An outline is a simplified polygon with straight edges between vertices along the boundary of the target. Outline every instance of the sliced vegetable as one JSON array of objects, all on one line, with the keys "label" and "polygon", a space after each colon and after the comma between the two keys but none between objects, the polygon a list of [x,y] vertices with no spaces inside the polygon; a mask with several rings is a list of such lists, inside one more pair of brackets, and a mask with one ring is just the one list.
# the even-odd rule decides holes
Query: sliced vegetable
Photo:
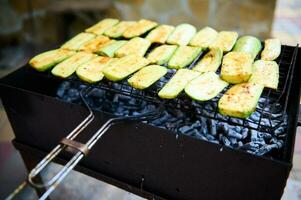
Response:
[{"label": "sliced vegetable", "polygon": [[135,24],[135,22],[133,21],[122,21],[120,22],[116,25],[110,28],[106,31],[104,32],[104,36],[105,35],[111,38],[118,38],[122,36],[126,29],[127,29],[131,26]]},{"label": "sliced vegetable", "polygon": [[148,40],[144,39],[145,38],[135,37],[137,38],[133,38],[130,40],[124,45],[115,52],[115,56],[117,57],[121,57],[132,54],[136,54],[139,56],[144,56],[144,55],[151,44]]},{"label": "sliced vegetable", "polygon": [[218,48],[214,48],[216,49],[211,49],[197,64],[192,70],[197,71],[202,73],[207,72],[216,72],[220,65],[222,60],[223,54],[222,50]]},{"label": "sliced vegetable", "polygon": [[239,84],[235,85],[226,92],[221,98],[218,103],[219,112],[224,115],[241,118],[246,118],[252,114],[255,110],[259,99],[264,87],[260,84],[252,83],[241,83],[243,84]]},{"label": "sliced vegetable", "polygon": [[179,69],[176,73],[158,93],[159,97],[166,99],[172,99],[177,97],[180,93],[184,89],[188,82],[200,75],[200,73],[198,72],[187,69]]},{"label": "sliced vegetable", "polygon": [[228,83],[222,80],[221,80],[219,76],[213,72],[207,72],[203,74],[190,81],[186,86],[185,89],[186,94],[192,98],[198,101],[206,101],[211,99],[218,95],[224,88],[228,86]]},{"label": "sliced vegetable", "polygon": [[63,49],[57,49],[53,50],[47,51],[37,55],[30,60],[29,63],[32,67],[39,71],[45,71],[49,69],[58,63],[59,63],[66,59],[75,54],[75,52]]},{"label": "sliced vegetable", "polygon": [[79,52],[74,55],[60,63],[53,68],[51,72],[52,72],[53,75],[63,78],[66,78],[73,74],[80,65],[87,62],[95,57],[96,57],[96,55],[89,53],[83,52]]},{"label": "sliced vegetable", "polygon": [[175,29],[170,35],[167,40],[167,43],[170,44],[183,45],[187,45],[195,34],[196,34],[196,28],[193,26],[189,24],[179,24]]},{"label": "sliced vegetable", "polygon": [[108,43],[111,40],[107,37],[102,35],[101,35],[97,36],[97,37],[93,39],[88,41],[82,45],[79,49],[85,51],[89,52],[93,52],[93,53],[98,51],[101,47]]},{"label": "sliced vegetable", "polygon": [[88,41],[89,41],[95,38],[95,35],[90,33],[79,33],[61,46],[62,49],[75,50],[79,50],[79,49],[82,45]]},{"label": "sliced vegetable", "polygon": [[220,48],[224,51],[222,52],[227,52],[231,50],[233,47],[238,37],[238,33],[236,32],[224,31],[220,31],[222,32],[219,32],[215,40],[209,46],[209,48]]},{"label": "sliced vegetable", "polygon": [[270,61],[274,60],[280,55],[281,51],[281,43],[279,39],[266,39],[264,45],[265,43],[264,48],[261,54],[261,59],[264,60]]},{"label": "sliced vegetable", "polygon": [[98,54],[110,57],[114,57],[115,52],[120,48],[128,42],[124,40],[117,40],[119,41],[112,40],[100,48],[97,52]]},{"label": "sliced vegetable", "polygon": [[224,56],[222,64],[221,73],[221,78],[226,81],[233,84],[240,83],[248,81],[252,73],[252,66],[253,60],[251,56],[251,54],[243,52],[230,52]]},{"label": "sliced vegetable", "polygon": [[136,23],[128,28],[127,28],[123,34],[124,37],[126,38],[130,38],[137,37],[156,27],[158,24],[156,22],[148,20],[142,19]]},{"label": "sliced vegetable", "polygon": [[132,55],[125,56],[113,62],[103,69],[103,72],[106,78],[113,81],[118,81],[123,79],[145,66],[149,64],[149,61],[145,58],[142,57],[135,54],[130,54]]},{"label": "sliced vegetable", "polygon": [[177,69],[182,68],[192,63],[194,60],[200,53],[202,49],[198,47],[182,46],[180,46],[175,52],[171,58],[168,63],[168,67]]},{"label": "sliced vegetable", "polygon": [[149,33],[146,37],[146,39],[150,41],[152,43],[159,43],[164,44],[169,36],[175,28],[175,27],[168,25],[160,25]]},{"label": "sliced vegetable", "polygon": [[167,69],[164,67],[157,65],[150,65],[145,67],[144,67],[137,72],[129,79],[128,78],[128,83],[133,87],[137,89],[141,89],[141,90],[149,87],[167,73]]},{"label": "sliced vegetable", "polygon": [[234,47],[233,51],[242,52],[250,53],[252,55],[252,59],[255,59],[257,55],[261,49],[262,48],[261,41],[255,37],[251,36],[243,36],[238,39]]},{"label": "sliced vegetable", "polygon": [[115,60],[115,58],[105,57],[99,56],[81,65],[76,69],[76,73],[77,75],[80,79],[89,83],[94,83],[99,81],[103,79],[104,75],[103,75],[102,71],[108,64],[114,60]]},{"label": "sliced vegetable", "polygon": [[167,63],[176,50],[177,48],[177,46],[175,45],[162,45],[158,47],[157,47],[152,51],[148,54],[147,59],[152,63],[154,63],[160,65]]},{"label": "sliced vegetable", "polygon": [[249,78],[249,82],[254,83],[261,84],[268,88],[277,89],[279,80],[279,68],[278,64],[274,61],[270,61],[258,60],[253,64],[253,73],[250,79]]},{"label": "sliced vegetable", "polygon": [[210,27],[205,27],[199,31],[191,40],[189,44],[189,45],[193,46],[202,47],[200,48],[204,49],[208,48],[211,43],[215,40],[218,34],[218,32],[214,29]]},{"label": "sliced vegetable", "polygon": [[117,19],[108,18],[101,20],[101,21],[89,28],[85,30],[85,32],[92,33],[97,35],[101,35],[102,34],[110,28],[117,24],[120,21]]}]

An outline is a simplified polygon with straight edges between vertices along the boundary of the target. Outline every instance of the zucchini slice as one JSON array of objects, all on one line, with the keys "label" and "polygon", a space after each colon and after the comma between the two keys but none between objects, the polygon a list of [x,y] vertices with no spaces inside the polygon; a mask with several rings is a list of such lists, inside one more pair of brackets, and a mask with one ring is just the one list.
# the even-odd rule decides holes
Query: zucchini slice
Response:
[{"label": "zucchini slice", "polygon": [[222,31],[220,32],[219,32],[215,40],[209,46],[209,48],[220,48],[224,51],[222,52],[227,52],[231,50],[233,47],[238,37],[238,33],[236,32],[226,31]]},{"label": "zucchini slice", "polygon": [[143,38],[137,37],[131,39],[124,45],[116,51],[114,55],[117,57],[121,57],[132,54],[136,54],[139,56],[144,56],[144,55],[151,44],[148,40],[147,40]]},{"label": "zucchini slice", "polygon": [[281,43],[279,39],[266,39],[264,43],[264,48],[261,54],[261,59],[264,60],[271,61],[277,59],[281,52]]},{"label": "zucchini slice", "polygon": [[179,69],[176,73],[158,93],[159,97],[166,99],[172,99],[177,97],[180,93],[184,89],[188,82],[200,75],[200,73],[198,72],[187,69]]},{"label": "zucchini slice", "polygon": [[82,45],[79,49],[83,51],[89,52],[93,52],[93,53],[97,51],[101,47],[106,44],[110,41],[110,38],[107,37],[102,35],[101,35],[97,36],[97,37],[93,39],[88,41]]},{"label": "zucchini slice", "polygon": [[170,44],[174,44],[182,46],[183,45],[187,45],[195,34],[196,34],[196,30],[197,31],[195,27],[189,24],[179,24],[175,29],[170,35],[167,40],[167,43]]},{"label": "zucchini slice", "polygon": [[80,47],[85,43],[95,38],[95,35],[90,33],[79,33],[61,46],[62,49],[75,50],[79,50]]},{"label": "zucchini slice", "polygon": [[128,28],[127,28],[123,34],[123,37],[128,38],[138,37],[139,36],[154,28],[158,25],[156,22],[148,20],[142,19],[136,23]]},{"label": "zucchini slice", "polygon": [[219,112],[224,115],[241,118],[246,118],[252,114],[255,110],[259,99],[264,87],[263,85],[254,83],[241,83],[243,84],[239,84],[235,85],[228,90],[221,98],[218,103]]},{"label": "zucchini slice", "polygon": [[111,41],[102,46],[97,52],[98,54],[110,57],[114,57],[115,52],[120,48],[128,42],[124,40],[117,40],[119,41],[112,40]]},{"label": "zucchini slice", "polygon": [[148,54],[147,59],[151,62],[149,63],[154,63],[160,65],[162,65],[168,62],[171,57],[174,53],[176,51],[177,47],[176,45],[162,45],[158,47],[157,47],[152,51]]},{"label": "zucchini slice", "polygon": [[149,33],[146,37],[146,39],[150,41],[152,43],[157,43],[164,44],[171,33],[175,28],[174,26],[166,25],[160,25]]},{"label": "zucchini slice", "polygon": [[236,84],[238,83],[247,82],[252,74],[252,70],[253,58],[252,60],[251,54],[243,52],[230,52],[224,56],[222,64],[221,73],[221,78],[226,81],[230,83]]},{"label": "zucchini slice", "polygon": [[180,69],[178,68],[183,68],[188,65],[192,63],[196,57],[200,54],[202,49],[199,47],[181,46],[175,51],[175,52],[171,58],[168,63],[168,67],[171,68]]},{"label": "zucchini slice", "polygon": [[120,21],[117,19],[109,18],[105,18],[107,19],[104,19],[99,22],[91,27],[90,27],[85,30],[85,32],[92,33],[97,35],[101,35],[102,34],[110,28],[117,24]]},{"label": "zucchini slice", "polygon": [[143,89],[147,88],[157,81],[163,76],[167,73],[167,68],[157,65],[151,65],[144,67],[134,74],[132,77],[128,79],[128,83],[133,87],[137,89],[143,90]]},{"label": "zucchini slice", "polygon": [[103,70],[103,72],[106,78],[113,81],[118,81],[123,79],[145,66],[149,64],[149,61],[145,58],[142,57],[135,54],[130,54],[132,55],[125,56],[111,63],[106,67]]},{"label": "zucchini slice", "polygon": [[224,88],[228,86],[228,83],[220,79],[220,77],[214,72],[207,72],[203,74],[190,81],[186,86],[185,89],[186,94],[192,98],[193,99],[199,101],[206,101],[211,99],[218,95]]},{"label": "zucchini slice", "polygon": [[191,40],[189,44],[189,45],[194,46],[201,47],[203,49],[207,49],[211,43],[215,40],[218,34],[218,32],[214,29],[210,27],[205,27],[199,31]]},{"label": "zucchini slice", "polygon": [[278,64],[274,61],[270,61],[258,60],[253,64],[253,73],[250,79],[249,78],[249,82],[254,83],[261,84],[268,88],[277,89],[279,80],[279,68]]},{"label": "zucchini slice", "polygon": [[29,63],[33,68],[39,71],[45,71],[49,69],[56,64],[61,62],[66,59],[75,54],[75,52],[63,49],[57,49],[53,50],[47,51],[37,55],[30,60]]},{"label": "zucchini slice", "polygon": [[214,48],[216,49],[211,49],[197,64],[192,70],[197,71],[202,73],[207,72],[216,72],[220,65],[222,60],[223,54],[222,50],[218,48]]},{"label": "zucchini slice", "polygon": [[104,36],[105,35],[111,38],[118,38],[122,36],[126,29],[135,24],[135,22],[133,21],[122,21],[120,22],[116,25],[110,28],[106,31],[104,32]]},{"label": "zucchini slice", "polygon": [[95,57],[96,57],[96,55],[89,53],[83,52],[79,52],[74,55],[60,63],[53,68],[51,72],[54,75],[62,78],[66,78],[73,74],[80,65],[87,62]]},{"label": "zucchini slice", "polygon": [[238,39],[233,49],[233,51],[240,52],[244,52],[249,53],[252,55],[252,59],[255,59],[257,55],[260,51],[262,47],[261,42],[260,40],[255,37],[251,36],[243,36]]},{"label": "zucchini slice", "polygon": [[99,56],[81,65],[76,69],[76,73],[79,78],[84,81],[90,83],[94,83],[99,81],[103,79],[104,75],[103,75],[102,71],[108,64],[114,60],[115,60],[115,58],[105,57]]}]

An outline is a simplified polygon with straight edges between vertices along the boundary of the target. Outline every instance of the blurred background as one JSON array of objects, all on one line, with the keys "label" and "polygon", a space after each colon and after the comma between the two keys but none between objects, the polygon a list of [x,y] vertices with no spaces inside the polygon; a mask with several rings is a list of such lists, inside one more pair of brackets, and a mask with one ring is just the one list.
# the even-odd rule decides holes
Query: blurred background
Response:
[{"label": "blurred background", "polygon": [[[301,40],[301,0],[295,0],[175,0],[45,0],[0,0],[0,78],[26,63],[30,57],[44,50],[55,48],[72,36],[106,17],[111,17],[126,20],[137,20],[141,18],[150,19],[162,23],[176,25],[182,23],[191,23],[199,29],[208,25],[218,30],[235,30],[241,35],[247,34],[256,36],[263,40],[270,37],[279,38],[283,44],[296,46]],[[0,200],[10,192],[25,178],[26,170],[18,153],[10,143],[14,136],[4,110],[0,102]],[[72,178],[67,178],[64,183],[52,195],[52,199],[140,199],[140,198],[114,187],[75,172]],[[301,129],[298,130],[295,148],[294,165],[283,199],[292,200],[301,198]],[[29,192],[23,195],[23,199],[34,199],[35,195]],[[51,169],[47,174],[51,174]]]}]

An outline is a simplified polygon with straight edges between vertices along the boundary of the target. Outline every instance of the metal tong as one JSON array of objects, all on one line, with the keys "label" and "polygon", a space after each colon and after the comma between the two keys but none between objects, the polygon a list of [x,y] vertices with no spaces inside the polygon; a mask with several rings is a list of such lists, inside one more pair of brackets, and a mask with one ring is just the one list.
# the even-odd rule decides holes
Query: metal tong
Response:
[{"label": "metal tong", "polygon": [[[161,113],[163,104],[160,104],[157,109],[151,112],[144,113],[140,115],[111,118],[103,124],[85,144],[75,141],[75,138],[93,121],[95,117],[93,112],[86,100],[86,95],[92,91],[92,87],[87,87],[80,91],[80,96],[85,106],[89,112],[88,116],[76,127],[64,138],[61,141],[57,146],[36,165],[36,167],[31,170],[26,180],[7,197],[6,200],[10,200],[12,199],[29,184],[31,187],[40,189],[45,187],[46,191],[39,198],[39,200],[45,200],[56,188],[75,166],[80,162],[83,157],[87,156],[89,152],[96,143],[111,126],[117,123],[128,121],[142,121],[151,119],[156,117]],[[34,178],[51,162],[64,150],[74,153],[73,157],[63,166],[61,170],[45,183],[39,183],[34,181]]]}]

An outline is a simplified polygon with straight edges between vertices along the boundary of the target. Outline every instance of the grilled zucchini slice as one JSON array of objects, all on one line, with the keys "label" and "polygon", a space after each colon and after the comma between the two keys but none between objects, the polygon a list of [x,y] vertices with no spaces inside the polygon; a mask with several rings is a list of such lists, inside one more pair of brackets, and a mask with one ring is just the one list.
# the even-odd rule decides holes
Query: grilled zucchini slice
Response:
[{"label": "grilled zucchini slice", "polygon": [[238,83],[247,82],[252,74],[252,70],[253,58],[252,60],[251,54],[243,52],[230,52],[224,56],[222,64],[221,73],[221,78],[226,81],[230,83],[236,84]]},{"label": "grilled zucchini slice", "polygon": [[98,51],[99,49],[110,41],[110,38],[107,37],[102,35],[101,35],[97,36],[97,37],[93,39],[88,41],[82,45],[79,49],[83,51],[89,52],[93,52],[93,53]]},{"label": "grilled zucchini slice", "polygon": [[226,31],[222,31],[220,32],[219,32],[216,38],[209,46],[209,48],[220,48],[224,51],[222,52],[227,52],[231,50],[233,47],[238,37],[238,33],[236,32]]},{"label": "grilled zucchini slice", "polygon": [[149,33],[146,37],[146,39],[150,41],[152,43],[157,43],[164,44],[171,33],[175,28],[174,26],[166,25],[160,25]]},{"label": "grilled zucchini slice", "polygon": [[281,51],[281,43],[279,39],[266,39],[264,43],[264,48],[261,54],[261,59],[264,60],[270,61],[274,60],[280,55]]},{"label": "grilled zucchini slice", "polygon": [[75,50],[79,50],[80,47],[85,43],[95,38],[95,35],[90,33],[79,33],[61,46],[62,49]]},{"label": "grilled zucchini slice", "polygon": [[138,37],[139,36],[154,28],[158,25],[156,22],[148,20],[142,19],[136,23],[128,28],[127,28],[123,34],[123,37],[128,38]]},{"label": "grilled zucchini slice", "polygon": [[114,60],[115,60],[115,58],[105,57],[99,56],[81,65],[76,69],[76,73],[79,78],[84,81],[90,83],[94,83],[99,81],[103,79],[104,75],[103,75],[102,71],[108,64]]},{"label": "grilled zucchini slice", "polygon": [[66,59],[75,54],[75,52],[63,49],[57,49],[53,50],[47,51],[37,55],[30,60],[29,63],[33,68],[39,71],[45,71],[49,69],[56,64],[61,62]]},{"label": "grilled zucchini slice", "polygon": [[244,52],[249,53],[252,55],[252,59],[255,59],[257,55],[261,49],[262,48],[261,41],[255,37],[251,36],[243,36],[238,39],[233,49],[233,51],[240,52]]},{"label": "grilled zucchini slice", "polygon": [[135,54],[130,54],[132,55],[125,56],[113,62],[103,69],[103,72],[106,78],[113,81],[118,81],[123,79],[145,66],[149,64],[149,61],[145,58],[142,57]]},{"label": "grilled zucchini slice", "polygon": [[181,46],[175,51],[175,52],[171,58],[168,63],[168,67],[171,68],[180,69],[178,68],[183,68],[188,65],[192,63],[194,60],[200,53],[202,49],[199,47]]},{"label": "grilled zucchini slice", "polygon": [[199,31],[191,40],[189,44],[189,45],[194,46],[201,47],[203,49],[207,49],[211,43],[215,40],[218,34],[218,32],[214,29],[210,27],[205,27]]},{"label": "grilled zucchini slice", "polygon": [[167,40],[168,45],[169,44],[173,44],[180,45],[180,46],[187,45],[195,34],[196,34],[196,30],[197,31],[195,27],[189,24],[179,24],[175,29],[170,35]]},{"label": "grilled zucchini slice", "polygon": [[241,118],[246,118],[252,114],[255,110],[259,99],[264,87],[263,85],[254,83],[241,83],[243,84],[239,84],[235,85],[228,90],[221,98],[218,103],[219,112],[224,115]]},{"label": "grilled zucchini slice", "polygon": [[115,52],[120,48],[128,42],[124,40],[117,40],[119,41],[111,40],[111,41],[107,43],[103,46],[97,51],[98,54],[110,57],[114,57]]},{"label": "grilled zucchini slice", "polygon": [[216,72],[220,65],[222,60],[223,54],[222,50],[218,48],[214,48],[216,49],[211,49],[197,64],[192,70],[197,71],[202,73],[207,72]]},{"label": "grilled zucchini slice", "polygon": [[137,72],[129,79],[128,78],[128,83],[134,88],[142,90],[149,87],[167,73],[167,69],[164,67],[157,65],[150,65],[145,67],[144,67]]},{"label": "grilled zucchini slice", "polygon": [[147,59],[151,62],[149,63],[154,63],[160,65],[162,65],[168,62],[171,57],[174,53],[176,51],[177,47],[176,45],[162,45],[158,47],[157,47],[152,51],[148,54]]},{"label": "grilled zucchini slice", "polygon": [[136,54],[139,56],[144,56],[144,55],[151,44],[148,40],[144,39],[145,38],[135,37],[137,38],[133,38],[130,40],[124,45],[115,52],[115,56],[117,57],[121,57],[132,54]]},{"label": "grilled zucchini slice", "polygon": [[187,69],[179,69],[176,73],[158,93],[159,97],[166,99],[171,99],[176,98],[185,87],[189,81],[190,81],[200,75],[200,73],[198,72]]},{"label": "grilled zucchini slice", "polygon": [[109,18],[105,18],[107,19],[104,19],[99,22],[91,27],[90,27],[85,30],[85,32],[92,33],[97,35],[101,35],[102,34],[110,28],[117,24],[120,21],[117,19]]},{"label": "grilled zucchini slice", "polygon": [[274,61],[270,61],[258,60],[254,62],[253,67],[253,73],[250,79],[249,78],[249,82],[254,83],[261,84],[268,88],[277,89],[279,80],[279,68],[278,64]]},{"label": "grilled zucchini slice", "polygon": [[126,29],[135,24],[135,22],[133,21],[122,21],[120,22],[116,25],[110,28],[106,31],[104,32],[104,36],[105,35],[111,38],[118,38],[122,36]]},{"label": "grilled zucchini slice", "polygon": [[214,72],[207,72],[203,74],[190,81],[186,86],[185,89],[185,93],[193,99],[199,101],[206,101],[211,99],[218,95],[224,88],[228,86],[228,83],[220,79],[220,77]]},{"label": "grilled zucchini slice", "polygon": [[74,55],[60,63],[53,68],[51,72],[54,75],[62,78],[66,78],[73,74],[80,65],[87,62],[95,57],[96,57],[96,55],[89,53],[83,52],[79,52]]}]

